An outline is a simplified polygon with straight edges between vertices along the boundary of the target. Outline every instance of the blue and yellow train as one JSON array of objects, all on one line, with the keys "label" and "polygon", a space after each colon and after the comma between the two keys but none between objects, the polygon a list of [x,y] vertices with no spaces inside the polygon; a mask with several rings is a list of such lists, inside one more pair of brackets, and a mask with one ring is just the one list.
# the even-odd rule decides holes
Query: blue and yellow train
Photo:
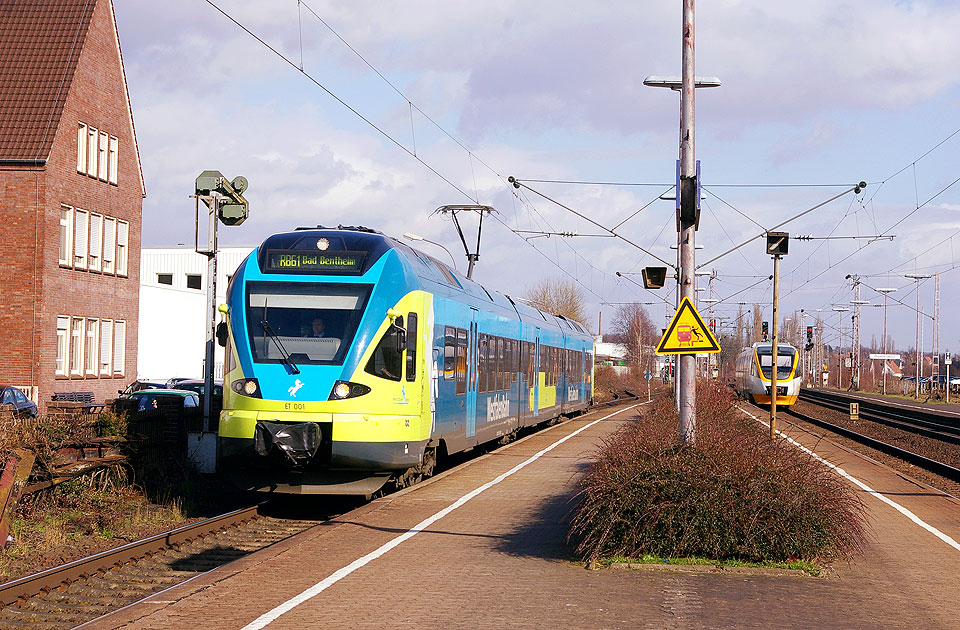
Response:
[{"label": "blue and yellow train", "polygon": [[432,474],[437,458],[497,440],[507,441],[521,429],[585,409],[593,399],[593,339],[582,324],[541,311],[479,285],[438,260],[381,233],[363,228],[317,228],[270,235],[239,267],[230,282],[221,312],[225,314],[224,400],[218,428],[220,468],[248,489],[279,492],[371,495],[389,482],[400,488]]}]

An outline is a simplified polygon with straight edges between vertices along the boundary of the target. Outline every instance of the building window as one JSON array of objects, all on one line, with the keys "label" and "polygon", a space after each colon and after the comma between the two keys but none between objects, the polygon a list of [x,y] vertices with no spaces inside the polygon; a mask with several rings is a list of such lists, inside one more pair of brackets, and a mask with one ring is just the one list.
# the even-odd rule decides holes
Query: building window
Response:
[{"label": "building window", "polygon": [[117,275],[127,276],[128,238],[129,226],[128,222],[117,220],[117,250],[116,265]]},{"label": "building window", "polygon": [[197,274],[186,274],[186,282],[187,288],[192,289],[201,289],[201,275]]},{"label": "building window", "polygon": [[99,341],[98,337],[99,329],[99,322],[95,319],[86,319],[86,341],[84,353],[85,363],[85,374],[88,376],[96,376],[98,372],[98,357]]},{"label": "building window", "polygon": [[102,239],[103,215],[90,213],[89,220],[89,263],[88,268],[92,270],[101,271]]},{"label": "building window", "polygon": [[157,280],[158,284],[171,285],[173,284],[173,273],[157,273]]},{"label": "building window", "polygon": [[87,154],[87,125],[81,122],[78,125],[77,163],[77,173],[86,174]]},{"label": "building window", "polygon": [[125,348],[125,321],[114,321],[114,328],[113,365],[113,374],[116,376],[124,376]]},{"label": "building window", "polygon": [[104,217],[102,269],[104,273],[114,273],[114,267],[116,244],[116,219],[109,217]]},{"label": "building window", "polygon": [[112,376],[112,361],[113,324],[112,320],[101,320],[100,327],[99,373],[103,376]]},{"label": "building window", "polygon": [[86,174],[92,177],[96,177],[97,173],[97,149],[99,134],[96,128],[87,126],[87,165]]},{"label": "building window", "polygon": [[72,243],[73,207],[62,205],[60,211],[60,232],[59,255],[59,265],[71,267],[73,252]]},{"label": "building window", "polygon": [[75,209],[74,232],[74,267],[85,268],[87,264],[88,226],[88,214],[85,210]]},{"label": "building window", "polygon": [[108,181],[108,176],[107,170],[108,164],[108,147],[109,137],[107,133],[102,131],[99,132],[98,155],[98,178],[103,181]]},{"label": "building window", "polygon": [[72,318],[71,338],[70,349],[70,374],[73,376],[82,376],[83,362],[84,322],[84,318]]},{"label": "building window", "polygon": [[57,316],[57,344],[56,367],[55,372],[57,376],[68,376],[67,364],[69,353],[69,332],[70,318],[63,316]]},{"label": "building window", "polygon": [[109,141],[108,164],[108,180],[110,184],[118,185],[118,137],[110,136]]}]

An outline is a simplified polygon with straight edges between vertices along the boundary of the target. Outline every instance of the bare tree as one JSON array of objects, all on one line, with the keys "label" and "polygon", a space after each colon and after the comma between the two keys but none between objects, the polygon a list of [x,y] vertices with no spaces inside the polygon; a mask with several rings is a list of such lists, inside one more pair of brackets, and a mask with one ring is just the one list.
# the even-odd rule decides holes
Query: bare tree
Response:
[{"label": "bare tree", "polygon": [[616,340],[626,346],[630,363],[644,369],[648,369],[652,371],[655,364],[655,348],[660,338],[660,330],[647,312],[641,305],[633,303],[619,306],[614,317],[612,327]]},{"label": "bare tree", "polygon": [[527,290],[526,299],[530,304],[544,311],[577,321],[583,325],[588,327],[584,293],[581,287],[572,280],[543,278]]},{"label": "bare tree", "polygon": [[762,340],[762,311],[760,305],[754,303],[753,308],[753,333],[752,338],[749,343],[751,344]]}]

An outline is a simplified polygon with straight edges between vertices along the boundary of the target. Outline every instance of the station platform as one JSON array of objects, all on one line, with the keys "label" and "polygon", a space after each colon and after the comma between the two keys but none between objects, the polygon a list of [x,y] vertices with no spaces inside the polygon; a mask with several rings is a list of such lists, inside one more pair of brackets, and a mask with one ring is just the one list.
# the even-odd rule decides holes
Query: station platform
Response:
[{"label": "station platform", "polygon": [[960,502],[808,433],[786,426],[785,433],[855,478],[870,516],[873,535],[863,557],[834,566],[824,578],[771,570],[742,571],[675,567],[589,570],[575,560],[565,537],[578,477],[605,436],[644,409],[643,405],[597,411],[529,436],[407,490],[374,501],[297,536],[82,626],[85,630],[199,628],[273,629],[334,628],[571,628],[844,628],[960,628],[956,581],[960,569]]}]

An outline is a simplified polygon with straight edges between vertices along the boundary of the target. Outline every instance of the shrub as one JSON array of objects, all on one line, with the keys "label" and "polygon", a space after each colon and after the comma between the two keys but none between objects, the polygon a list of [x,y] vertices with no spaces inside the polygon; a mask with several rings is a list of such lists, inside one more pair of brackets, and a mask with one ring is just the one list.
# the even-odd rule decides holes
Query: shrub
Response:
[{"label": "shrub", "polygon": [[853,490],[824,465],[782,440],[770,440],[760,425],[734,408],[734,401],[728,393],[701,386],[698,390],[696,446],[685,446],[679,441],[678,418],[671,399],[661,400],[604,442],[593,465],[583,479],[570,537],[578,539],[577,551],[589,561],[612,556],[640,557],[645,553],[664,557],[698,557],[756,562],[782,562],[794,559],[823,561],[851,556],[862,551],[866,532],[863,504]]}]

